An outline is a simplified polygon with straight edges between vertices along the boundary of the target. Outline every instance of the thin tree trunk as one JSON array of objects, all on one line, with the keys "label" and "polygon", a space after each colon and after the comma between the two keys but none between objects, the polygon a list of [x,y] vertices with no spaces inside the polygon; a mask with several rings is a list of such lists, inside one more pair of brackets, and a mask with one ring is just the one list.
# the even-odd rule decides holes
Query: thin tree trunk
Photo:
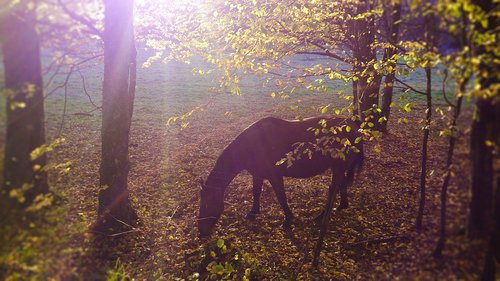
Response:
[{"label": "thin tree trunk", "polygon": [[104,63],[104,71],[102,117],[102,160],[100,170],[100,184],[102,188],[99,194],[98,219],[92,230],[97,232],[108,233],[114,233],[129,229],[136,224],[137,216],[130,204],[128,186],[129,158],[128,159],[129,136],[133,106],[133,100],[135,92],[135,50],[133,30],[133,0],[105,0]]},{"label": "thin tree trunk", "polygon": [[313,252],[313,260],[312,264],[314,268],[317,268],[319,264],[319,260],[321,251],[324,241],[324,239],[328,230],[328,226],[335,201],[337,194],[339,190],[339,185],[344,183],[335,183],[335,188],[329,188],[328,200],[325,208],[325,212],[322,218],[320,228],[320,234],[317,242]]},{"label": "thin tree trunk", "polygon": [[[35,159],[30,159],[30,153],[45,143],[43,83],[41,71],[40,49],[39,38],[35,28],[35,10],[25,8],[18,8],[16,12],[13,11],[11,15],[5,16],[0,24],[0,38],[2,46],[2,53],[5,69],[5,85],[7,89],[7,122],[4,167],[4,180],[1,191],[2,210],[9,211],[9,206],[28,206],[38,194],[48,193],[47,175],[40,168],[46,165],[46,156],[42,155]],[[14,198],[8,195],[14,190],[22,192]]]},{"label": "thin tree trunk", "polygon": [[[396,75],[396,62],[388,62],[387,66],[392,68],[392,71],[388,73],[385,77],[381,108],[382,110],[382,114],[385,118],[384,122],[381,124],[381,130],[387,133],[387,125],[389,120],[392,101],[393,95],[394,83]],[[393,6],[391,18],[391,23],[389,29],[389,43],[393,44],[397,44],[400,23],[401,13],[401,3],[397,3]],[[391,60],[396,53],[396,49],[392,47],[385,49],[384,57],[384,61]]]},{"label": "thin tree trunk", "polygon": [[456,141],[456,132],[457,120],[460,114],[462,103],[463,97],[462,93],[464,93],[467,84],[470,79],[464,79],[461,83],[459,88],[460,90],[460,94],[458,98],[456,103],[453,117],[451,127],[451,134],[449,138],[449,145],[448,150],[446,167],[445,169],[446,173],[441,190],[440,200],[441,206],[440,216],[439,237],[436,247],[433,253],[435,257],[442,257],[442,251],[444,248],[446,240],[446,213],[447,191],[452,172],[453,155]]},{"label": "thin tree trunk", "polygon": [[424,128],[424,132],[422,146],[421,163],[420,186],[420,192],[419,207],[416,220],[416,229],[421,231],[422,227],[423,215],[425,207],[426,187],[427,163],[427,153],[428,141],[430,130],[432,114],[432,110],[431,79],[431,70],[430,66],[425,68],[426,78],[426,116]]}]

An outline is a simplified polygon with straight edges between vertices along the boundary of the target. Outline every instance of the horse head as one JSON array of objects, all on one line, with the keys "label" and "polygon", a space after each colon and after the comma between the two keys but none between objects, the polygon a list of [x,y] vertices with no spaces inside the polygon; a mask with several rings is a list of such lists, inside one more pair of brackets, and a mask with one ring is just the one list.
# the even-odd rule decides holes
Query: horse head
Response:
[{"label": "horse head", "polygon": [[200,179],[201,190],[200,191],[200,207],[198,221],[198,228],[200,237],[209,237],[216,223],[220,217],[222,213],[224,208],[223,197],[224,193],[223,189],[210,186],[209,188],[204,181]]}]

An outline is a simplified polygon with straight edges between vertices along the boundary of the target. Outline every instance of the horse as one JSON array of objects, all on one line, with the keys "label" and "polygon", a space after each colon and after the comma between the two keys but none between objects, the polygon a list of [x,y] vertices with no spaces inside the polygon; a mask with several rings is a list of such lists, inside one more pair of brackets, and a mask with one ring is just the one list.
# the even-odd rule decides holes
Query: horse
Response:
[{"label": "horse", "polygon": [[[237,136],[222,152],[205,182],[201,178],[200,203],[198,222],[199,237],[209,237],[224,208],[224,192],[232,180],[243,170],[247,170],[253,179],[253,206],[246,218],[253,219],[260,213],[260,198],[264,179],[269,181],[283,210],[285,217],[283,227],[290,227],[294,216],[288,205],[283,182],[283,177],[302,178],[307,178],[315,176],[324,172],[330,168],[332,172],[332,181],[329,188],[329,199],[336,190],[340,190],[341,198],[339,209],[348,208],[347,191],[347,186],[351,185],[355,174],[361,170],[363,162],[363,145],[362,134],[357,123],[350,118],[336,117],[314,117],[301,120],[287,120],[271,117],[266,117],[252,124]],[[320,220],[327,206],[318,217]]]}]

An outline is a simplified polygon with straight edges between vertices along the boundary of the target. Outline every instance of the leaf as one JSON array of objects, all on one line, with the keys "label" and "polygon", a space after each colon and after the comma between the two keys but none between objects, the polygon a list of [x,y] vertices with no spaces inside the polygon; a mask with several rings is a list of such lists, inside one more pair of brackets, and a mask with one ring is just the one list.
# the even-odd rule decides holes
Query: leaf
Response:
[{"label": "leaf", "polygon": [[217,242],[217,247],[219,248],[223,248],[223,247],[225,243],[223,239],[218,239]]},{"label": "leaf", "polygon": [[328,108],[330,105],[331,104],[327,105],[321,108],[321,113],[323,114],[327,113],[328,109]]},{"label": "leaf", "polygon": [[346,131],[349,132],[351,131],[351,127],[350,126],[346,126]]},{"label": "leaf", "polygon": [[410,108],[411,104],[412,103],[407,103],[403,106],[403,110],[407,112],[410,112],[411,110],[411,106]]}]

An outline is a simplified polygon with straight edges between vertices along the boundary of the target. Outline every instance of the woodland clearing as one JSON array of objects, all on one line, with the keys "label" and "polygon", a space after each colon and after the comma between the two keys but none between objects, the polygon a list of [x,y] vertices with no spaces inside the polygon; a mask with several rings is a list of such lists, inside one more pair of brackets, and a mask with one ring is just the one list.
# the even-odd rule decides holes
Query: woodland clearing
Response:
[{"label": "woodland clearing", "polygon": [[[469,132],[461,132],[455,154],[456,176],[452,178],[448,198],[448,238],[442,260],[431,257],[438,235],[439,211],[439,194],[444,172],[447,138],[439,136],[439,131],[447,121],[436,113],[430,139],[428,167],[428,189],[423,230],[418,234],[414,229],[418,195],[422,134],[420,129],[425,110],[423,100],[410,93],[396,93],[398,100],[389,124],[389,133],[384,136],[375,150],[376,143],[368,143],[364,168],[349,191],[350,208],[333,214],[318,270],[311,267],[312,250],[319,232],[312,220],[324,205],[330,177],[329,173],[308,179],[286,179],[285,186],[291,207],[297,219],[292,231],[285,231],[280,225],[284,216],[268,183],[264,184],[261,215],[254,221],[245,220],[245,216],[252,206],[251,177],[243,172],[230,185],[226,193],[225,210],[211,241],[205,246],[197,237],[196,223],[199,197],[198,179],[207,176],[221,151],[244,128],[265,116],[292,118],[319,115],[324,105],[331,104],[332,109],[343,107],[347,101],[339,98],[338,91],[349,91],[349,86],[339,85],[328,94],[299,93],[286,99],[270,97],[269,91],[250,82],[243,88],[241,96],[210,93],[214,80],[210,77],[191,76],[192,66],[169,65],[156,65],[139,71],[137,92],[131,134],[129,189],[132,201],[142,223],[133,232],[106,239],[106,247],[88,231],[96,216],[100,151],[100,114],[98,110],[88,114],[93,108],[85,95],[81,94],[81,81],[78,77],[71,80],[64,123],[61,122],[65,96],[60,91],[46,99],[48,140],[64,137],[65,143],[50,155],[51,164],[72,161],[70,173],[61,176],[54,173],[49,178],[54,191],[60,194],[65,206],[52,213],[54,228],[50,235],[42,234],[34,244],[44,245],[46,250],[32,255],[43,260],[46,276],[79,280],[95,280],[116,278],[158,280],[197,279],[197,273],[208,265],[215,278],[237,279],[244,276],[256,280],[477,280],[482,267],[485,244],[468,240],[465,234],[470,168],[467,160]],[[88,70],[88,92],[98,104],[100,69]],[[182,115],[196,108],[187,119],[166,126],[169,117]],[[398,108],[409,101],[412,110],[408,112]],[[468,110],[461,118],[463,124],[471,114]],[[436,92],[436,104],[445,107]],[[409,122],[397,122],[402,117],[408,118]]]}]

